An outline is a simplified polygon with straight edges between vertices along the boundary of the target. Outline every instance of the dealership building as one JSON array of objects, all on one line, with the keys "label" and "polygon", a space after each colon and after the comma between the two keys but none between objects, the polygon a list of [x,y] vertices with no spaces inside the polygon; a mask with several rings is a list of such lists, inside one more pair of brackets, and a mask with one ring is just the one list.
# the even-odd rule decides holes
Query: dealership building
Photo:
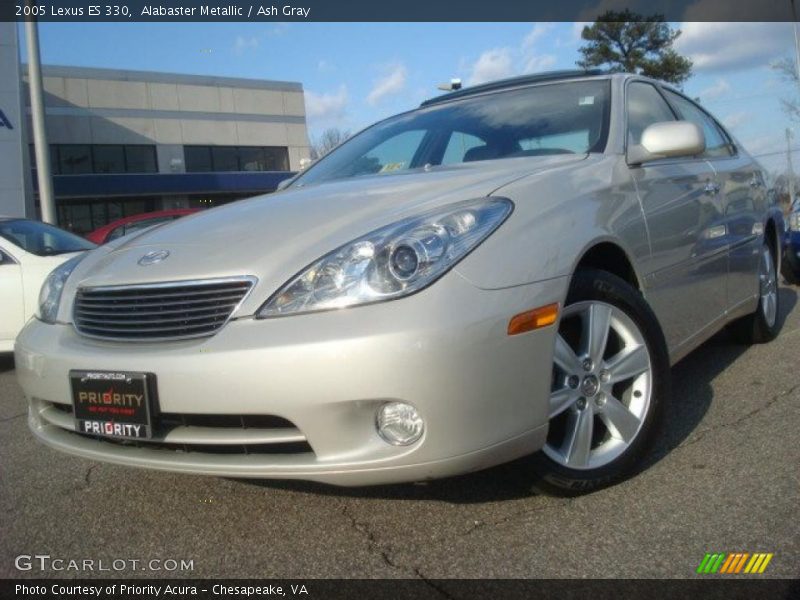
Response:
[{"label": "dealership building", "polygon": [[[42,69],[45,101],[45,116],[59,225],[83,234],[119,217],[161,209],[210,207],[260,193],[273,192],[280,181],[300,168],[300,161],[310,157],[303,91],[301,83],[151,72],[44,65]],[[36,179],[26,70],[0,57],[0,80],[17,77],[19,100],[0,94],[0,110],[14,113],[6,105],[17,106],[16,144],[23,149],[13,168],[23,172],[18,188],[36,197]],[[14,199],[0,200],[0,214],[13,212]],[[30,198],[24,211],[30,216],[32,208]],[[18,119],[19,108],[28,118]]]}]

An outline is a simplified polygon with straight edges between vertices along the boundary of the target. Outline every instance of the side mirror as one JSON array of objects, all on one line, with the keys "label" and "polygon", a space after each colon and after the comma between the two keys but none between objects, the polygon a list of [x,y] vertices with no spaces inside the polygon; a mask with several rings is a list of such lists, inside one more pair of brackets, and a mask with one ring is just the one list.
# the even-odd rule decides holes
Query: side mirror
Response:
[{"label": "side mirror", "polygon": [[659,122],[648,126],[642,134],[641,143],[628,148],[627,161],[629,165],[638,165],[648,161],[666,158],[694,156],[703,153],[705,149],[705,141],[703,132],[696,124],[686,121]]}]

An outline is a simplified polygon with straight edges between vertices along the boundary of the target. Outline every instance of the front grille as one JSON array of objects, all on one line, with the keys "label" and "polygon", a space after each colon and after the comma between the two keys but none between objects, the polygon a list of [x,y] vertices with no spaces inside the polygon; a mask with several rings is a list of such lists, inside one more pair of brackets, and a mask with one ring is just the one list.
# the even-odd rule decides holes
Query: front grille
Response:
[{"label": "front grille", "polygon": [[78,288],[74,305],[74,321],[76,329],[84,335],[112,340],[135,341],[160,341],[210,336],[222,328],[253,286],[254,277],[123,286]]}]

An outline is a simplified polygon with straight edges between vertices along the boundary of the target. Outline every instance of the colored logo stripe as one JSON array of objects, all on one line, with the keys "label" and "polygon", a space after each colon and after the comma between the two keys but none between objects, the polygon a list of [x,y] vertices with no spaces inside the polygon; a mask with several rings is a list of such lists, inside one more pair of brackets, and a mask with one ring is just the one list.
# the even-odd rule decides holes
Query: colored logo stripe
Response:
[{"label": "colored logo stripe", "polygon": [[746,573],[763,573],[773,556],[773,553],[757,553],[759,554],[754,554],[744,571]]},{"label": "colored logo stripe", "polygon": [[737,574],[741,573],[752,574],[759,574],[763,573],[774,555],[773,553],[739,553],[706,553],[696,571],[699,574]]}]

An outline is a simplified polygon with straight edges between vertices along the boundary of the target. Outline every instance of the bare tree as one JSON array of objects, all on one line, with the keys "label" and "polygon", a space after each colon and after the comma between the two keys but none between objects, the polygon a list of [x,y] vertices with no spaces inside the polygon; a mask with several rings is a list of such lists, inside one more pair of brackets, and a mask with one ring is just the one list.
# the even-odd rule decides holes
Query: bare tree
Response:
[{"label": "bare tree", "polygon": [[[780,73],[785,80],[795,84],[795,86],[800,86],[800,82],[794,61],[788,57],[772,64],[772,68]],[[795,91],[794,97],[782,98],[781,101],[783,108],[792,121],[800,121],[800,95]]]},{"label": "bare tree", "polygon": [[328,128],[318,137],[313,139],[311,143],[311,159],[316,160],[324,156],[336,147],[348,139],[351,135],[350,131],[345,130],[341,130],[337,128]]}]

